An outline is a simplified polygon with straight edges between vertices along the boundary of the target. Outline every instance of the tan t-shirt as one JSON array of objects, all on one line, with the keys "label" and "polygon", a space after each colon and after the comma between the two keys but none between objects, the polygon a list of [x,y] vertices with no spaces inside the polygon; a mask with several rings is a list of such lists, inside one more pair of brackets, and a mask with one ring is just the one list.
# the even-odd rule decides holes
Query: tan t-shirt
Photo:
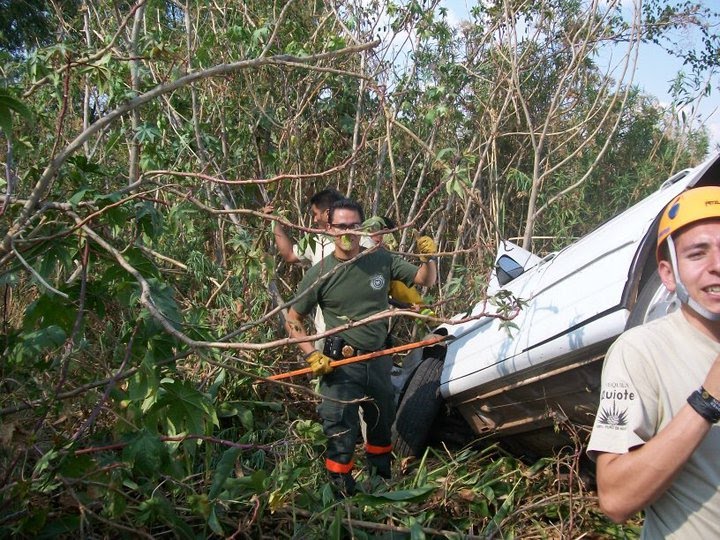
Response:
[{"label": "tan t-shirt", "polygon": [[[293,253],[302,261],[309,262],[312,267],[319,262],[326,256],[332,253],[335,245],[333,237],[325,235],[314,235],[307,238],[304,250],[300,244],[293,244]],[[321,333],[325,331],[326,327],[321,309],[317,308],[314,317],[315,333]],[[315,345],[321,349],[324,340],[320,339]]]},{"label": "tan t-shirt", "polygon": [[[720,350],[720,345],[689,324],[682,312],[678,311],[653,322],[629,330],[622,334],[609,350],[603,367],[600,402],[588,447],[588,453],[593,460],[598,452],[622,454],[646,442],[666,426],[685,404],[688,396],[701,385]],[[668,490],[655,502],[645,509],[645,521],[641,538],[648,539],[668,538],[700,540],[720,537],[720,425],[715,425],[680,471]]]}]

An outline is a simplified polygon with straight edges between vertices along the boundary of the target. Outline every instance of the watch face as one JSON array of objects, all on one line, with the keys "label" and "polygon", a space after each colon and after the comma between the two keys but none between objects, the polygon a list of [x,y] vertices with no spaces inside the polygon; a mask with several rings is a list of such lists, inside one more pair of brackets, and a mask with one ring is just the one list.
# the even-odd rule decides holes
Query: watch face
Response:
[{"label": "watch face", "polygon": [[349,345],[344,345],[342,348],[341,352],[343,357],[347,358],[352,356],[356,353],[353,347]]}]

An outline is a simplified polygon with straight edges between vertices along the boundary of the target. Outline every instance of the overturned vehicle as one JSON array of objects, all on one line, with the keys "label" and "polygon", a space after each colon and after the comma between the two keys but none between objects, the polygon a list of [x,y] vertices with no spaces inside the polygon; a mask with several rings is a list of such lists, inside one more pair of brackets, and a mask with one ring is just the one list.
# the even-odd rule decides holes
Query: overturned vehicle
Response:
[{"label": "overturned vehicle", "polygon": [[440,343],[415,351],[406,357],[394,382],[399,390],[397,414],[393,432],[395,452],[401,456],[421,455],[429,443],[462,438],[463,428],[476,439],[499,440],[514,453],[534,457],[548,455],[568,444],[581,444],[592,425],[598,402],[602,362],[609,345],[626,329],[664,315],[678,308],[678,303],[659,281],[655,257],[657,222],[664,207],[677,195],[688,188],[706,185],[720,185],[720,153],[694,168],[683,170],[662,183],[657,191],[568,247],[540,258],[509,242],[501,242],[487,293],[524,301],[509,329],[496,305],[482,300],[468,312],[456,316],[457,324],[444,324],[433,332],[446,338]]}]

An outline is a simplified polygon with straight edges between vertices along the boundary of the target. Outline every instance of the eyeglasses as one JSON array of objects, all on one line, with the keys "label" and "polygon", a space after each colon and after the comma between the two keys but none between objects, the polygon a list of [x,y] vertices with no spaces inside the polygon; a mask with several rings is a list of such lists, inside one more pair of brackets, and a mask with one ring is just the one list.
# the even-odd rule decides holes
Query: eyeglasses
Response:
[{"label": "eyeglasses", "polygon": [[346,231],[347,230],[357,230],[362,227],[362,223],[357,222],[353,223],[333,223],[329,225],[338,230]]}]

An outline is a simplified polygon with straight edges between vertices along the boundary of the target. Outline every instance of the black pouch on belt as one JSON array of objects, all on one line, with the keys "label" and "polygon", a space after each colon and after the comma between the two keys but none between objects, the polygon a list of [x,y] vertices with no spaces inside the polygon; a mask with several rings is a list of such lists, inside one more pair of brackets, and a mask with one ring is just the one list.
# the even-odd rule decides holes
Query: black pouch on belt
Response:
[{"label": "black pouch on belt", "polygon": [[333,336],[325,338],[323,354],[333,359],[341,359],[354,356],[359,353],[355,348],[350,345],[340,336]]},{"label": "black pouch on belt", "polygon": [[338,336],[331,336],[325,338],[323,353],[327,356],[334,359],[342,359],[343,357],[342,349],[346,344],[345,340]]}]

